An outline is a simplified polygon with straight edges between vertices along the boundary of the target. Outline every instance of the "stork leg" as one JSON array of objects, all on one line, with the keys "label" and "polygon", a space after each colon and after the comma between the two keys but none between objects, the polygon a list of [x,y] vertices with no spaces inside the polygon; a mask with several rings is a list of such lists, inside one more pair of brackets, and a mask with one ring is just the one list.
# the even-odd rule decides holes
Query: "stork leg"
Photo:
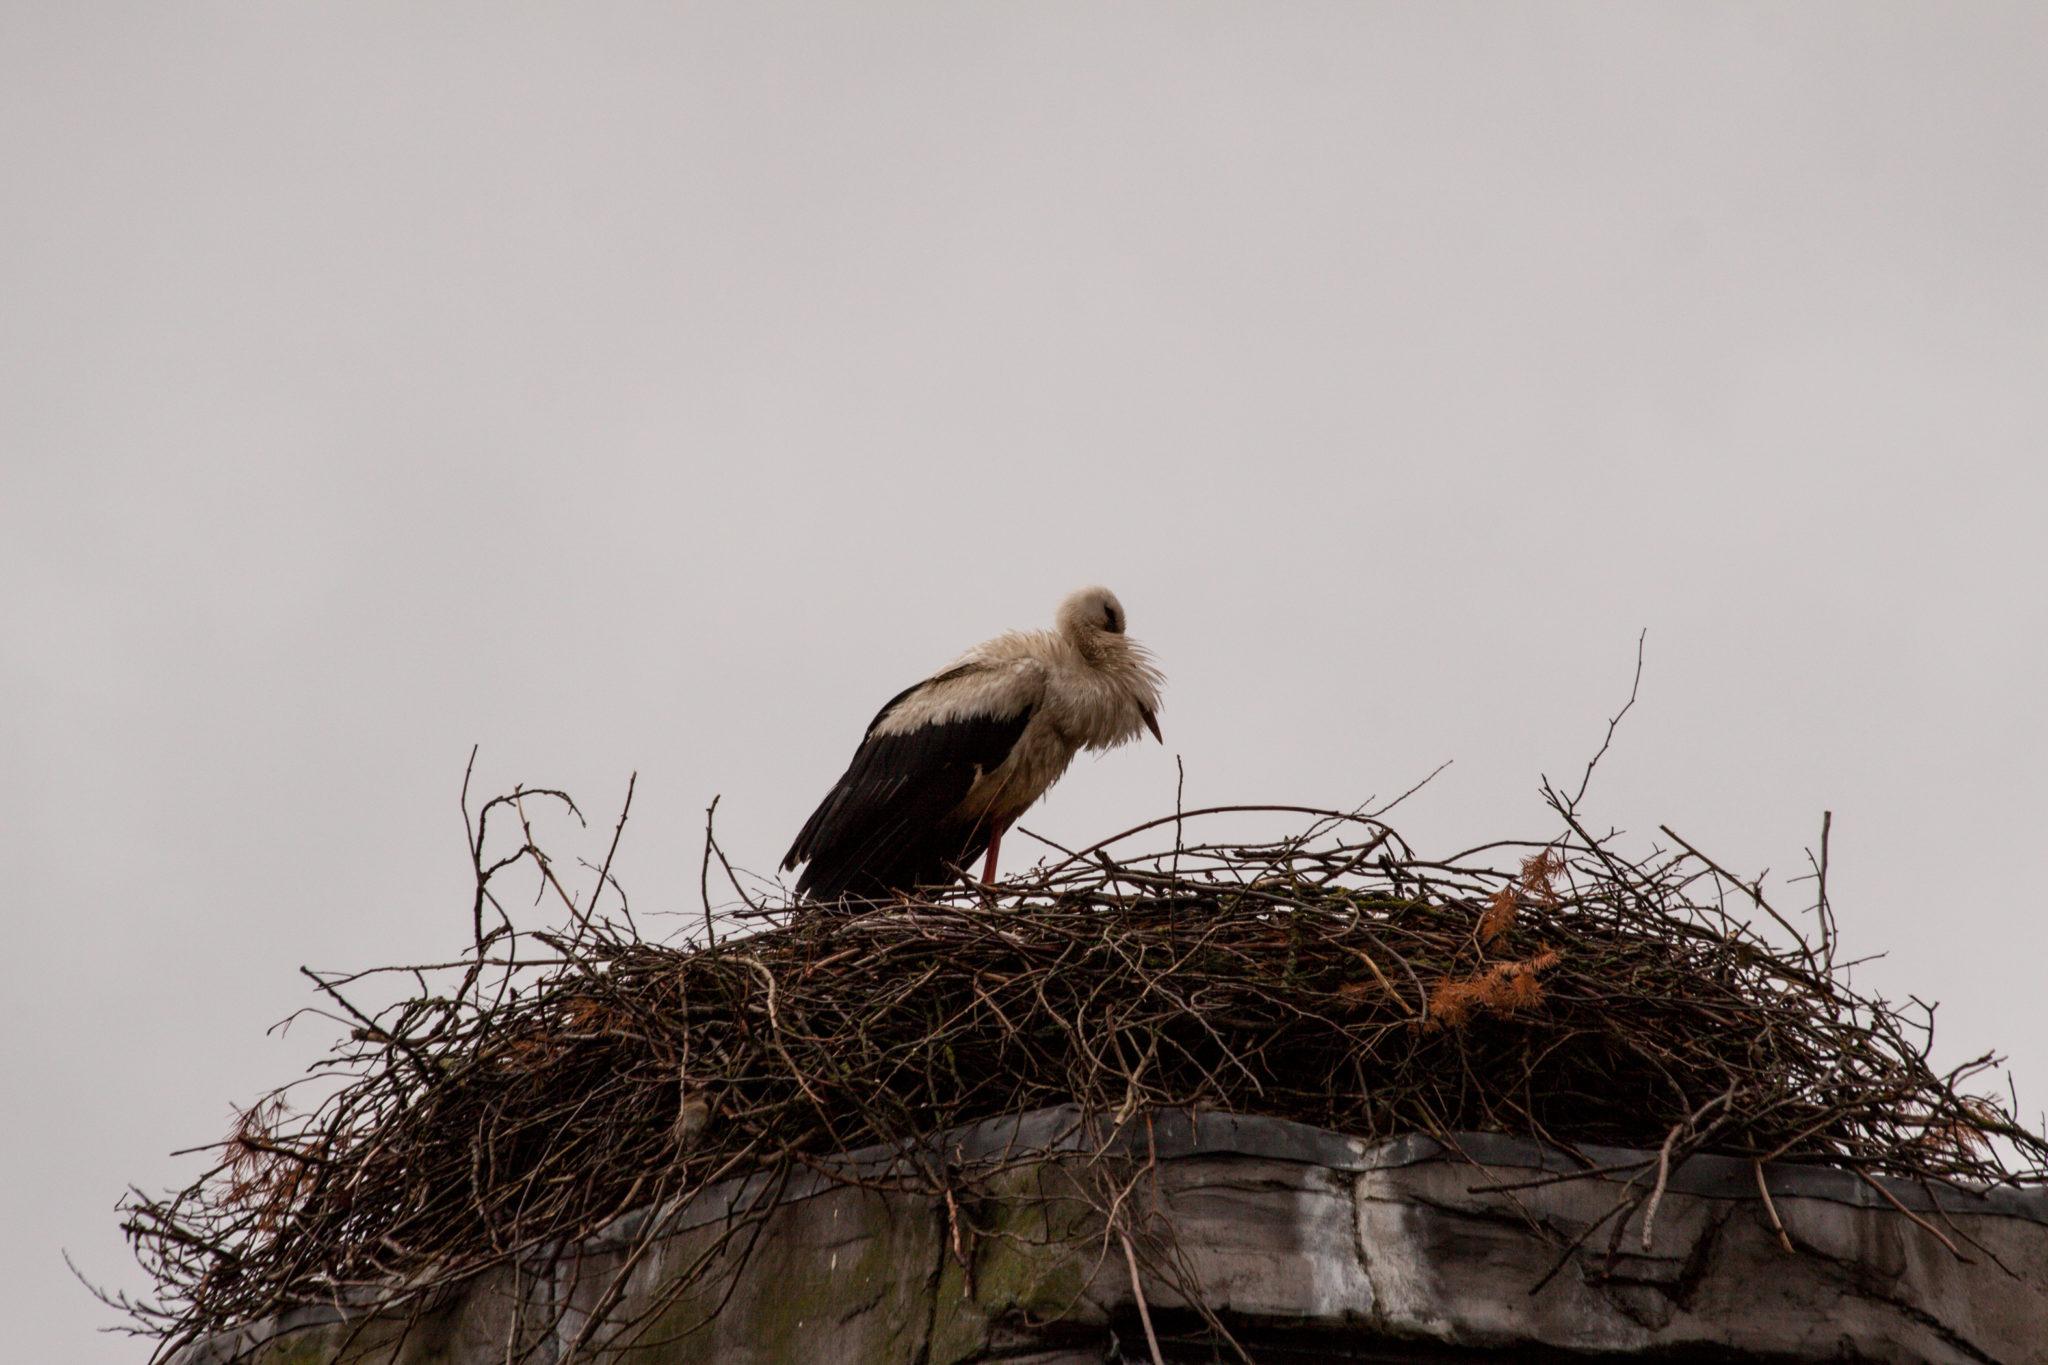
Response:
[{"label": "stork leg", "polygon": [[984,869],[981,880],[985,884],[993,885],[1000,843],[1004,826],[999,826],[994,829],[989,842]]}]

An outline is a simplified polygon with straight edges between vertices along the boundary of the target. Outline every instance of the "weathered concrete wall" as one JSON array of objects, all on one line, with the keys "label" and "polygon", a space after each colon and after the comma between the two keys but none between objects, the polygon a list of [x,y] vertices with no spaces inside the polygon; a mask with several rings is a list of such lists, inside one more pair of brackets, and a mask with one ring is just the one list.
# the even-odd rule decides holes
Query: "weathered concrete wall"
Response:
[{"label": "weathered concrete wall", "polygon": [[[1479,1135],[1460,1138],[1461,1158],[1418,1136],[1375,1145],[1273,1119],[1171,1113],[1129,1126],[1125,1175],[1157,1154],[1157,1169],[1133,1190],[1152,1227],[1167,1223],[1203,1298],[1258,1359],[1278,1351],[1288,1361],[1657,1357],[1723,1361],[2048,1362],[2048,1199],[2001,1190],[1981,1195],[1886,1184],[1926,1227],[1849,1172],[1794,1166],[1766,1168],[1773,1204],[1795,1249],[1784,1250],[1747,1163],[1701,1156],[1673,1173],[1647,1253],[1634,1215],[1609,1262],[1614,1181],[1527,1184],[1573,1164],[1537,1144]],[[413,1365],[591,1358],[636,1365],[814,1361],[885,1365],[943,1365],[997,1359],[1055,1363],[1147,1358],[1122,1245],[1088,1236],[1099,1224],[1074,1185],[1110,1169],[1056,1156],[1004,1173],[970,1213],[990,1234],[955,1252],[943,1201],[833,1184],[810,1173],[776,1191],[752,1180],[708,1191],[681,1208],[638,1212],[567,1255],[525,1257],[408,1318],[311,1308],[186,1352],[177,1365],[326,1365],[339,1360]],[[967,1154],[1074,1151],[1079,1115],[1051,1109],[947,1136],[947,1150]],[[1195,1324],[1167,1274],[1145,1273],[1140,1284],[1168,1337]],[[688,1268],[702,1258],[730,1269],[680,1293]],[[1166,1245],[1156,1236],[1139,1238],[1142,1258],[1166,1266]],[[1167,1341],[1168,1359],[1210,1360],[1210,1350]],[[1601,1166],[1642,1155],[1587,1149]],[[847,1159],[872,1175],[884,1163],[872,1152]]]}]

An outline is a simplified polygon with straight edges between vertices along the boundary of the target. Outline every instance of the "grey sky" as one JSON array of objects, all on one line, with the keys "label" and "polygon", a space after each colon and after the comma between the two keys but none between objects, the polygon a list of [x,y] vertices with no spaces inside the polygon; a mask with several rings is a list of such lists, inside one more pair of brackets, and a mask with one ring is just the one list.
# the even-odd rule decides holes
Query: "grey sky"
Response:
[{"label": "grey sky", "polygon": [[126,1182],[163,1187],[196,1169],[166,1152],[221,1136],[237,1103],[296,1073],[331,1035],[317,1019],[273,1039],[264,1028],[308,1000],[294,969],[438,957],[467,932],[457,786],[474,742],[481,786],[565,785],[605,824],[635,769],[641,785],[619,865],[641,914],[694,908],[702,810],[719,792],[722,839],[743,864],[768,871],[883,699],[966,645],[1011,625],[1043,625],[1067,588],[1108,583],[1167,672],[1166,744],[1081,762],[1027,825],[1082,840],[1170,809],[1179,753],[1190,800],[1357,804],[1455,760],[1400,821],[1425,849],[1549,830],[1533,788],[1591,754],[1649,628],[1643,695],[1593,786],[1595,814],[1647,838],[1660,822],[1779,886],[1834,810],[1837,908],[1863,984],[1944,1001],[1941,1061],[2006,1050],[2029,1113],[2048,1103],[2036,860],[2048,804],[2043,536],[2048,399],[2048,11],[2036,5],[975,7],[91,6],[0,8],[0,842],[9,870],[0,1313],[23,1360],[135,1360],[61,1264],[136,1288],[110,1209]]}]

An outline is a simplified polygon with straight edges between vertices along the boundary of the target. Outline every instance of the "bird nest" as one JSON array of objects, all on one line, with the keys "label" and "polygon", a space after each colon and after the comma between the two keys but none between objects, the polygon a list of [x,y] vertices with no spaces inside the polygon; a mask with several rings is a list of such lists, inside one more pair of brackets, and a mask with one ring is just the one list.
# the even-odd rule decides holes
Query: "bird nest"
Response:
[{"label": "bird nest", "polygon": [[[1042,1106],[1073,1104],[1114,1124],[1148,1109],[1189,1106],[1283,1117],[1365,1138],[1475,1131],[1652,1150],[1673,1166],[1695,1150],[1969,1184],[2048,1180],[2048,1145],[2001,1102],[1965,1090],[1991,1057],[1941,1075],[1928,1062],[1932,1017],[1853,991],[1837,958],[1821,855],[1818,904],[1795,916],[1676,837],[1632,859],[1553,794],[1559,837],[1427,860],[1375,818],[1277,807],[1297,833],[1268,843],[1201,842],[1225,813],[1185,811],[1007,881],[832,911],[750,901],[732,928],[676,943],[655,942],[566,891],[526,825],[525,807],[548,793],[520,792],[487,805],[473,827],[477,940],[467,960],[393,976],[315,977],[324,1006],[349,1029],[315,1074],[329,1079],[324,1099],[299,1112],[284,1091],[247,1111],[210,1171],[180,1193],[128,1200],[125,1228],[160,1289],[155,1303],[124,1303],[164,1353],[199,1336],[302,1304],[414,1304],[528,1248],[572,1244],[636,1207],[669,1204],[742,1173],[830,1170],[827,1156]],[[485,932],[502,877],[519,866],[535,870],[571,911],[560,933]],[[974,1172],[927,1161],[908,1174],[969,1221]],[[486,821],[517,810],[523,845],[495,862],[482,851]],[[387,1007],[357,1004],[356,994],[397,978],[413,984]],[[707,836],[707,871],[724,861]]]}]

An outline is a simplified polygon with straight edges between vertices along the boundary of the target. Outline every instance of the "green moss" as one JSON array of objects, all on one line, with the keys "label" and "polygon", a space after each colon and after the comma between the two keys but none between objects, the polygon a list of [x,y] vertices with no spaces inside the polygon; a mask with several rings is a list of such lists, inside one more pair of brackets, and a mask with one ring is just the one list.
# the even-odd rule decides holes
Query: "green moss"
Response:
[{"label": "green moss", "polygon": [[[332,1324],[298,1330],[272,1339],[251,1357],[251,1365],[380,1365],[396,1361],[399,1343],[395,1326],[373,1323],[357,1332],[354,1324]],[[415,1357],[423,1364],[434,1357]]]},{"label": "green moss", "polygon": [[[1099,1222],[1063,1165],[1050,1163],[1004,1174],[965,1212],[984,1232],[974,1241],[972,1282],[948,1250],[949,1231],[942,1203],[842,1190],[782,1207],[754,1243],[739,1285],[730,1285],[717,1267],[668,1301],[630,1347],[614,1357],[622,1365],[709,1365],[737,1354],[760,1360],[842,1359],[849,1365],[948,1365],[985,1355],[994,1325],[1071,1318],[1082,1302],[1097,1251]],[[396,1319],[375,1321],[352,1336],[348,1324],[309,1328],[266,1344],[250,1365],[438,1365],[508,1327],[477,1295],[489,1292],[475,1285],[459,1301],[408,1326]],[[707,1226],[671,1237],[660,1253],[669,1287],[718,1241],[722,1228]],[[651,1286],[633,1296],[643,1308],[661,1300],[662,1286]]]},{"label": "green moss", "polygon": [[1050,1165],[1002,1176],[974,1211],[974,1221],[991,1231],[977,1239],[973,1261],[973,1294],[966,1295],[966,1276],[954,1257],[944,1257],[938,1281],[930,1354],[931,1365],[949,1365],[979,1356],[987,1349],[993,1324],[1009,1319],[1044,1321],[1072,1316],[1088,1284],[1098,1220],[1059,1166]]},{"label": "green moss", "polygon": [[[852,1190],[783,1209],[755,1246],[740,1291],[724,1299],[725,1281],[715,1272],[670,1303],[624,1359],[635,1365],[700,1365],[737,1350],[761,1360],[821,1359],[821,1334],[843,1332],[851,1321],[870,1334],[860,1356],[834,1355],[852,1365],[907,1365],[919,1357],[929,1316],[931,1270],[939,1248],[931,1216],[916,1205],[896,1205]],[[848,1226],[865,1234],[840,1245],[821,1245],[809,1235],[828,1231],[827,1200],[839,1200]],[[689,1234],[669,1263],[684,1267],[710,1243],[707,1233]]]},{"label": "green moss", "polygon": [[291,1334],[268,1343],[256,1356],[257,1365],[326,1365],[334,1359],[341,1338],[331,1329],[317,1329]]}]

